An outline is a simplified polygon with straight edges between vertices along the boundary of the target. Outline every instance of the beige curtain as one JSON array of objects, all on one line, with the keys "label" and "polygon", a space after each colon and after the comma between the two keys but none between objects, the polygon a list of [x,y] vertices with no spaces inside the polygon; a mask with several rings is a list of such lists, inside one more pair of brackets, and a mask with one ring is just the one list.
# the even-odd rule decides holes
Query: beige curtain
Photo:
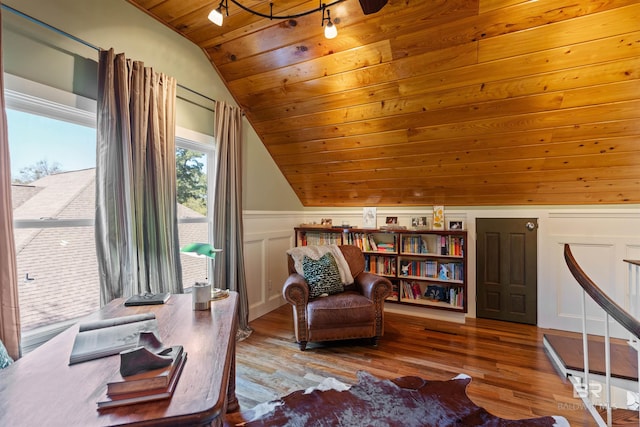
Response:
[{"label": "beige curtain", "polygon": [[[2,55],[0,55],[0,195],[0,339],[4,344],[9,354],[14,360],[20,356],[20,319],[18,297],[18,287],[15,243],[13,231],[13,216],[11,192],[11,175],[9,151],[9,146],[5,105]],[[2,30],[0,26],[0,47],[2,44]]]},{"label": "beige curtain", "polygon": [[216,178],[214,212],[214,246],[223,250],[215,256],[215,286],[239,292],[238,323],[238,339],[243,339],[249,336],[251,332],[248,322],[249,312],[243,250],[242,189],[241,151],[242,137],[242,114],[239,108],[228,105],[224,102],[218,100],[215,105],[216,169]]},{"label": "beige curtain", "polygon": [[175,113],[176,85],[175,79],[153,71],[141,62],[128,59],[122,54],[116,54],[112,50],[100,52],[99,67],[96,184],[96,241],[101,287],[101,301],[103,305],[115,298],[126,297],[136,294],[165,292],[182,293],[182,276],[180,264],[176,206]]}]

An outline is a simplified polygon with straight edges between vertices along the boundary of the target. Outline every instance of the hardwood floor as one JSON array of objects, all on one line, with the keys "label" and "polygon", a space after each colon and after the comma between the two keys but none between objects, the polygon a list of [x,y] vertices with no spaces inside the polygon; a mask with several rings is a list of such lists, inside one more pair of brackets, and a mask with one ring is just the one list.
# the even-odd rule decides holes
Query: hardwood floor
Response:
[{"label": "hardwood floor", "polygon": [[393,378],[410,375],[435,380],[449,379],[460,373],[469,374],[473,379],[467,390],[468,396],[477,404],[497,416],[513,419],[550,415],[563,415],[572,426],[592,426],[596,425],[579,398],[574,398],[570,382],[555,371],[543,348],[542,337],[547,330],[525,325],[480,319],[468,319],[465,325],[388,313],[385,314],[385,334],[376,349],[364,341],[309,344],[305,352],[301,352],[294,340],[291,307],[285,305],[252,322],[253,334],[237,345],[237,394],[241,407],[241,413],[228,415],[227,424],[233,425],[243,419],[242,412],[260,403],[282,397],[294,391],[317,385],[323,378],[332,377],[345,383],[354,384],[357,370],[365,370],[380,378]]}]

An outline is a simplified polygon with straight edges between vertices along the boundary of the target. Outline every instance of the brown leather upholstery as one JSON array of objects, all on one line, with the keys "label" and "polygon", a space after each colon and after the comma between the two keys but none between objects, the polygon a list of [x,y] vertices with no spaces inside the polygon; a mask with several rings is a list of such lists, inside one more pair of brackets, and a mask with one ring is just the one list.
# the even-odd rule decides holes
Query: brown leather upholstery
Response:
[{"label": "brown leather upholstery", "polygon": [[365,262],[364,255],[358,247],[350,245],[341,245],[340,248],[350,268],[354,281],[352,285],[345,287],[345,292],[309,300],[309,288],[303,276],[296,273],[293,259],[288,255],[288,266],[290,275],[283,286],[283,296],[293,307],[295,336],[301,350],[305,350],[307,342],[312,342],[360,338],[371,338],[375,345],[384,332],[384,300],[392,292],[392,285],[388,279],[364,271]]}]

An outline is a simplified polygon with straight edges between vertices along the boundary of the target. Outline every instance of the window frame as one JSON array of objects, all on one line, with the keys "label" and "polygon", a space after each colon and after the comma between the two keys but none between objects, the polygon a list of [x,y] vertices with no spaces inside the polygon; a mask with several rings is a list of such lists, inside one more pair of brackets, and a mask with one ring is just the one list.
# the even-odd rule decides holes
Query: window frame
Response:
[{"label": "window frame", "polygon": [[[43,116],[55,120],[65,121],[74,124],[96,128],[97,122],[96,111],[96,101],[9,74],[4,72],[5,91],[4,91],[6,108],[30,114]],[[26,354],[77,322],[76,318],[43,326],[21,333],[21,353]],[[93,227],[95,223],[94,219],[85,218],[69,219],[57,219],[49,218],[16,220],[14,217],[13,229]]]},{"label": "window frame", "polygon": [[[216,171],[215,166],[216,145],[214,137],[183,128],[176,128],[176,149],[180,148],[195,151],[201,152],[207,155],[207,160],[206,164],[207,170],[207,215],[202,218],[184,218],[178,217],[178,224],[197,223],[207,223],[207,243],[213,244],[214,235],[213,230],[213,209]],[[213,284],[213,260],[207,263],[207,276],[209,284]]]},{"label": "window frame", "polygon": [[[97,129],[97,101],[10,74],[4,73],[5,92],[5,108],[89,127]],[[207,198],[207,216],[203,218],[178,218],[178,223],[208,223],[207,240],[213,243],[213,209],[215,182],[215,139],[211,136],[177,126],[175,142],[176,148],[184,148],[205,153],[207,157],[207,183],[208,187]],[[36,348],[78,321],[76,318],[39,327],[21,334],[21,346],[23,355]],[[49,218],[31,219],[14,220],[13,225],[14,229],[37,228],[43,229],[50,228],[95,227],[95,218],[59,219]],[[208,277],[212,277],[211,272],[212,264],[208,264]]]}]

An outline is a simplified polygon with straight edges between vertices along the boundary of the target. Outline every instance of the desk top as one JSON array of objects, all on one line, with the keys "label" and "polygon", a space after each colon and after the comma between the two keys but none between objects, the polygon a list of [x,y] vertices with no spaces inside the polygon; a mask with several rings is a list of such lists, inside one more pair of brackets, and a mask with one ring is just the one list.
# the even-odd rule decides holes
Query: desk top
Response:
[{"label": "desk top", "polygon": [[164,305],[124,307],[124,299],[116,299],[96,313],[82,319],[82,322],[149,312],[156,313],[160,338],[165,346],[183,345],[188,357],[172,398],[158,401],[101,410],[97,411],[97,402],[106,391],[106,382],[119,376],[119,354],[69,366],[69,358],[75,337],[78,332],[78,323],[0,372],[0,425],[27,426],[86,426],[137,423],[154,426],[181,423],[203,423],[224,415],[226,394],[230,375],[234,363],[237,299],[237,293],[231,292],[228,298],[212,302],[212,310],[196,311],[192,310],[192,296],[188,294],[174,294]]}]

